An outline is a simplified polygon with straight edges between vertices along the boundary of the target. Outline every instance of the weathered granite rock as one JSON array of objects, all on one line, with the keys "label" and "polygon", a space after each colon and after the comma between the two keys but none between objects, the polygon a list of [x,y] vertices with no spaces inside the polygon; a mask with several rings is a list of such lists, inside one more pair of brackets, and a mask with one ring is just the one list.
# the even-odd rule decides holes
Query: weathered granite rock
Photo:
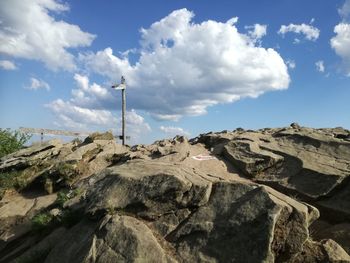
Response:
[{"label": "weathered granite rock", "polygon": [[[0,257],[0,263],[7,262],[15,263],[20,262],[43,262],[48,254],[57,243],[59,243],[67,232],[68,230],[63,227],[59,227],[61,228],[56,229],[41,241],[37,243],[35,238],[29,239],[28,238],[27,242],[21,243],[17,246],[11,249],[10,253],[9,253],[4,257]],[[61,262],[59,259],[57,262]]]},{"label": "weathered granite rock", "polygon": [[44,255],[43,259],[47,262],[102,262],[176,262],[160,244],[149,228],[142,222],[130,216],[108,215],[98,222],[88,220],[84,220],[68,231],[63,229],[59,229],[19,257],[15,260],[29,259],[33,260],[40,255]]},{"label": "weathered granite rock", "polygon": [[114,136],[113,136],[112,132],[99,133],[98,132],[91,134],[85,138],[84,143],[91,143],[97,140],[115,140]]},{"label": "weathered granite rock", "polygon": [[62,148],[62,142],[58,140],[51,140],[38,145],[34,145],[31,147],[25,148],[14,153],[8,155],[0,159],[0,171],[15,170],[23,169],[35,164],[37,160],[44,160],[53,156],[56,156],[58,153],[57,149]]},{"label": "weathered granite rock", "polygon": [[146,161],[140,160],[113,167],[96,176],[93,186],[86,196],[86,212],[96,217],[107,212],[132,214],[139,218],[143,218],[159,236],[163,237],[173,249],[181,262],[225,262],[229,260],[256,262],[270,262],[276,259],[290,260],[292,256],[301,252],[302,245],[308,238],[308,226],[318,216],[311,212],[309,207],[271,189],[253,184],[249,184],[214,181],[206,175],[169,164],[157,161]]},{"label": "weathered granite rock", "polygon": [[0,251],[6,242],[10,242],[26,234],[31,231],[31,225],[30,221],[33,216],[40,211],[45,208],[53,204],[56,200],[56,194],[49,195],[30,198],[31,197],[24,197],[15,192],[11,194],[6,194],[0,202]]},{"label": "weathered granite rock", "polygon": [[[323,208],[343,214],[340,220],[350,217],[350,201],[349,197],[350,185],[350,142],[334,137],[331,130],[318,130],[307,128],[286,128],[284,129],[271,130],[266,133],[249,132],[245,132],[237,134],[230,134],[231,139],[224,143],[221,154],[236,167],[240,169],[246,176],[257,182],[269,185],[287,194],[298,195],[308,201],[313,201]],[[227,140],[228,135],[223,133],[222,137]],[[214,136],[220,138],[220,133]],[[214,146],[209,143],[208,147]]]},{"label": "weathered granite rock", "polygon": [[310,230],[314,239],[317,240],[321,240],[329,238],[335,241],[342,246],[347,253],[350,254],[350,223],[345,223],[337,224],[333,225],[325,221],[319,220],[317,220],[313,225],[312,223],[311,228]]},{"label": "weathered granite rock", "polygon": [[[29,222],[28,218],[36,213],[48,213],[53,219],[49,229],[52,233],[48,235],[23,235],[0,244],[0,262],[31,260],[38,262],[287,262],[291,263],[312,262],[349,262],[347,234],[337,235],[336,231],[347,231],[349,220],[349,191],[350,149],[349,132],[343,128],[329,129],[311,129],[294,124],[290,127],[278,129],[264,129],[257,131],[239,129],[217,133],[207,133],[191,140],[178,136],[173,139],[158,141],[151,145],[138,145],[130,148],[119,145],[107,137],[91,136],[90,141],[33,149],[18,153],[1,160],[0,164],[6,171],[17,170],[29,175],[31,187],[17,194],[25,196],[36,186],[51,183],[52,192],[67,189],[57,201],[36,203],[33,210],[27,202],[23,213],[12,211],[15,199],[0,204],[0,211],[5,211],[3,221],[10,220],[15,212],[16,222]],[[308,232],[320,223],[319,218],[327,221],[327,231],[315,232],[315,239]],[[39,195],[47,196],[43,191]],[[65,220],[72,220],[66,225]]]},{"label": "weathered granite rock", "polygon": [[315,242],[308,240],[304,243],[303,248],[303,252],[295,256],[290,262],[293,263],[314,263],[318,262],[337,263],[346,263],[350,262],[350,257],[335,241],[328,239],[320,242]]},{"label": "weathered granite rock", "polygon": [[86,196],[86,212],[93,214],[97,213],[101,210],[121,210],[130,211],[149,218],[154,218],[167,212],[175,210],[180,207],[198,206],[208,201],[211,189],[211,182],[204,179],[200,176],[193,176],[193,171],[187,168],[161,162],[151,161],[136,160],[123,165],[111,167],[104,171],[101,179],[101,173],[96,180],[93,176],[90,180],[98,181],[90,189]]}]

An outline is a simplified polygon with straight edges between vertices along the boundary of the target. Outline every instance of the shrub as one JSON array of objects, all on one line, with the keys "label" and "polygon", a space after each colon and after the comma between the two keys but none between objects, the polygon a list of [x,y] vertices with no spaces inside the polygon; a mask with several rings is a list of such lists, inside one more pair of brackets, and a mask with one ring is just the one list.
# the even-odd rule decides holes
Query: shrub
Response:
[{"label": "shrub", "polygon": [[70,199],[68,194],[70,193],[66,190],[63,190],[57,193],[57,195],[56,203],[59,207],[63,207],[64,203]]},{"label": "shrub", "polygon": [[53,215],[47,212],[43,212],[34,216],[31,221],[32,221],[32,229],[36,232],[42,232],[42,231],[47,229],[52,225]]},{"label": "shrub", "polygon": [[21,182],[21,180],[19,180],[21,173],[16,171],[11,171],[13,172],[0,172],[0,200],[1,200],[7,189],[12,189],[18,187],[18,186]]},{"label": "shrub", "polygon": [[66,202],[71,199],[82,194],[82,190],[78,188],[77,188],[73,190],[66,190],[68,189],[61,190],[61,191],[57,193],[57,198],[55,202],[59,207],[63,208],[63,207],[65,203]]},{"label": "shrub", "polygon": [[16,130],[14,131],[9,130],[11,129],[1,129],[0,127],[0,158],[11,153],[16,151],[22,148],[25,143],[31,138],[31,135],[26,134]]}]

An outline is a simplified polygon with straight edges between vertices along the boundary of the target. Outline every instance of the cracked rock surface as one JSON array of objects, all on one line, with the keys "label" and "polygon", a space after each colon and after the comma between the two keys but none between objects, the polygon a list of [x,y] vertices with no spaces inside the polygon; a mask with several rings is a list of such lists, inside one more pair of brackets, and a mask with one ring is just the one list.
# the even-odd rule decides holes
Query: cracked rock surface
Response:
[{"label": "cracked rock surface", "polygon": [[[54,142],[25,149],[2,159],[0,163],[0,172],[10,174],[17,180],[26,181],[25,187],[14,186],[4,190],[0,204],[0,222],[8,222],[1,225],[0,262],[19,262],[31,260],[31,262],[294,262],[350,262],[348,233],[350,220],[350,183],[350,133],[343,129],[310,129],[295,124],[287,128],[252,131],[239,130],[204,134],[191,140],[178,136],[173,139],[158,141],[151,145],[137,145],[130,148],[116,144],[109,135],[94,134],[84,141],[65,144]],[[30,228],[31,218],[39,218],[40,214],[48,216],[49,221],[37,232]]]}]

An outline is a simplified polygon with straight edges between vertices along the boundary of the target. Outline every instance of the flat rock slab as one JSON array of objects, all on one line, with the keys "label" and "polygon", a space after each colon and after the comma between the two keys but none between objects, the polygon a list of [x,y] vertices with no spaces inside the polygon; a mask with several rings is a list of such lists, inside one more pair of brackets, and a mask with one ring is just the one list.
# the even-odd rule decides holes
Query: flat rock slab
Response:
[{"label": "flat rock slab", "polygon": [[[305,128],[296,129],[290,128],[289,129],[271,130],[267,132],[240,132],[231,136],[232,139],[225,141],[221,155],[243,173],[247,177],[257,182],[269,185],[280,191],[292,195],[298,195],[307,200],[312,201],[318,205],[333,211],[345,214],[344,218],[350,219],[350,201],[349,197],[350,185],[350,142],[346,140],[337,138],[330,134],[329,130],[325,131]],[[214,136],[220,137],[221,133]],[[228,137],[224,133],[222,136]]]}]

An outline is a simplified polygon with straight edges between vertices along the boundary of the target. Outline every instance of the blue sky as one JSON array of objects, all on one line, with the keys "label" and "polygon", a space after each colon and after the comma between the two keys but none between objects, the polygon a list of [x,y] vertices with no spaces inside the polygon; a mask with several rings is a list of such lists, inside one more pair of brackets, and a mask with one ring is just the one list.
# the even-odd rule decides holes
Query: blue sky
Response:
[{"label": "blue sky", "polygon": [[181,134],[191,137],[209,131],[232,130],[238,127],[250,129],[285,126],[293,122],[312,127],[350,127],[350,0],[303,1],[299,0],[177,1],[114,1],[2,0],[0,6],[0,128],[34,127],[80,131],[111,130],[120,133],[120,92],[110,89],[111,84],[119,81],[122,74],[127,78],[127,132],[132,138],[131,143],[150,143],[154,140]]}]

